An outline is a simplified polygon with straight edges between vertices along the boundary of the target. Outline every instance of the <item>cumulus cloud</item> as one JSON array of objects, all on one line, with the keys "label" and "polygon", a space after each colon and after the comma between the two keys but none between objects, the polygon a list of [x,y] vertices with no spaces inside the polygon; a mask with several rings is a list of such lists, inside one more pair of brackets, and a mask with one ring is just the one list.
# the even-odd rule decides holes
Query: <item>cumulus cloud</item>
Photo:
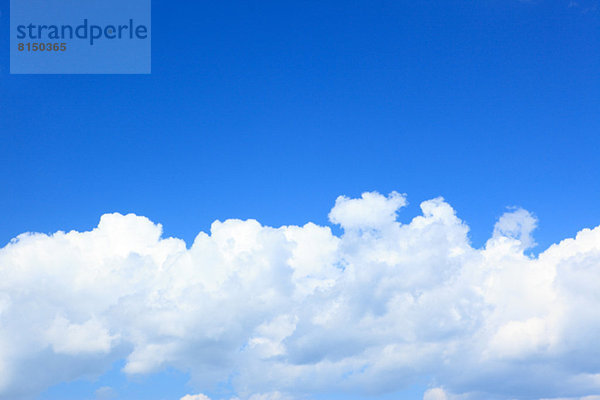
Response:
[{"label": "cumulus cloud", "polygon": [[395,223],[398,209],[406,205],[406,197],[394,191],[387,197],[375,192],[366,192],[358,199],[351,199],[345,196],[338,197],[335,204],[329,215],[331,222],[341,225],[344,229],[376,228]]},{"label": "cumulus cloud", "polygon": [[523,209],[518,208],[511,212],[508,212],[501,216],[495,226],[493,236],[495,238],[513,238],[518,240],[525,250],[532,247],[536,244],[531,233],[537,228],[537,219],[529,212]]},{"label": "cumulus cloud", "polygon": [[[316,225],[267,227],[254,220],[215,221],[208,233],[201,232],[189,247],[180,239],[162,237],[162,227],[141,216],[113,214],[103,215],[97,228],[87,232],[58,232],[51,235],[29,233],[20,235],[0,250],[0,399],[29,398],[55,383],[104,373],[115,360],[126,359],[123,374],[146,374],[170,367],[190,372],[193,387],[206,390],[228,381],[242,399],[285,399],[333,391],[359,393],[371,396],[400,389],[426,377],[437,387],[424,393],[424,400],[455,399],[583,398],[600,393],[600,347],[596,346],[600,323],[600,228],[586,229],[534,256],[524,252],[534,244],[535,217],[525,210],[514,209],[498,219],[493,235],[481,249],[471,247],[467,226],[441,197],[421,203],[421,213],[405,225],[397,221],[397,212],[407,204],[405,196],[394,192],[388,196],[369,192],[356,199],[339,197],[329,215],[331,222],[341,226],[344,234],[334,235],[329,227]],[[201,394],[187,396],[181,400],[208,400]]]}]

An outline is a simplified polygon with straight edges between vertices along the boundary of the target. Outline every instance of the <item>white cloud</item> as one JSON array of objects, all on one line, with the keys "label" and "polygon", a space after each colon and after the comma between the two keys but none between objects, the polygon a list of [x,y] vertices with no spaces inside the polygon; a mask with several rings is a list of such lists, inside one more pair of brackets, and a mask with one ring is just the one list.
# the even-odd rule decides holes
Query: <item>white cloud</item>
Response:
[{"label": "white cloud", "polygon": [[47,331],[47,340],[56,354],[66,354],[75,355],[87,353],[107,353],[111,347],[111,342],[116,339],[110,336],[106,328],[97,320],[91,319],[83,324],[75,324],[71,323],[65,318],[61,316],[57,316],[52,324]]},{"label": "white cloud", "polygon": [[[189,249],[181,239],[161,238],[162,227],[136,215],[104,214],[97,228],[89,232],[58,232],[52,235],[23,234],[0,250],[0,399],[28,398],[50,385],[106,371],[115,360],[126,359],[124,374],[144,374],[171,367],[191,372],[192,382],[200,390],[224,381],[231,382],[242,399],[278,399],[326,391],[376,393],[396,390],[426,377],[442,387],[426,391],[424,399],[580,398],[600,393],[600,349],[596,344],[600,325],[600,228],[586,229],[534,256],[523,253],[534,244],[532,232],[537,222],[529,212],[517,208],[499,218],[492,237],[481,250],[470,246],[468,227],[441,197],[421,203],[422,214],[406,225],[395,221],[398,210],[406,204],[405,196],[394,192],[388,196],[367,192],[358,199],[338,198],[329,219],[344,228],[344,235],[334,236],[330,228],[315,225],[267,227],[254,220],[214,222],[209,233],[200,233]],[[203,397],[188,396],[185,400],[207,400]]]},{"label": "white cloud", "polygon": [[493,237],[494,239],[507,238],[513,239],[519,242],[523,249],[527,249],[534,246],[535,242],[532,236],[532,232],[537,228],[537,220],[532,214],[525,210],[520,208],[518,208],[511,212],[508,212],[501,216],[495,226]]},{"label": "white cloud", "polygon": [[291,400],[291,397],[288,396],[277,391],[273,392],[256,394],[251,395],[248,400]]},{"label": "white cloud", "polygon": [[369,228],[376,228],[391,224],[396,220],[396,214],[398,209],[406,205],[406,197],[394,191],[387,197],[375,192],[367,192],[362,194],[361,199],[351,199],[345,196],[338,197],[335,204],[329,215],[330,220],[346,229]]},{"label": "white cloud", "polygon": [[203,394],[189,395],[189,394],[180,398],[180,400],[211,400],[209,397]]},{"label": "white cloud", "polygon": [[424,393],[423,400],[448,400],[448,397],[445,391],[441,388],[433,388],[428,390]]}]

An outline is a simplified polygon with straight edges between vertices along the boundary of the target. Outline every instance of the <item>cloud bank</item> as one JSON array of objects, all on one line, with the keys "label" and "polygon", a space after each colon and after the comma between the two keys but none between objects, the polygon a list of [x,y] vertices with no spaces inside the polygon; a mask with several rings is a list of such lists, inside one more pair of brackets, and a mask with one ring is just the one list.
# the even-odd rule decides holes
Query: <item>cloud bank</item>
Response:
[{"label": "cloud bank", "polygon": [[[513,209],[498,220],[493,235],[480,250],[470,245],[467,226],[441,197],[421,203],[422,213],[407,224],[397,222],[397,213],[406,203],[406,197],[395,192],[387,196],[367,192],[357,199],[339,197],[328,217],[343,229],[342,236],[333,235],[330,228],[309,223],[303,226],[265,227],[255,220],[214,222],[209,233],[201,232],[189,248],[182,240],[162,237],[162,226],[137,215],[106,214],[93,231],[46,234],[23,233],[0,250],[0,399],[31,398],[51,384],[104,373],[115,360],[126,359],[123,374],[146,374],[170,367],[191,373],[192,385],[202,391],[220,382],[230,382],[241,399],[299,398],[325,392],[360,392],[371,397],[424,380],[431,385],[423,399],[509,399],[576,398],[600,394],[600,227],[580,231],[575,238],[557,243],[535,257],[527,254],[537,220],[523,209]],[[204,399],[203,395],[190,395],[188,399]]]}]

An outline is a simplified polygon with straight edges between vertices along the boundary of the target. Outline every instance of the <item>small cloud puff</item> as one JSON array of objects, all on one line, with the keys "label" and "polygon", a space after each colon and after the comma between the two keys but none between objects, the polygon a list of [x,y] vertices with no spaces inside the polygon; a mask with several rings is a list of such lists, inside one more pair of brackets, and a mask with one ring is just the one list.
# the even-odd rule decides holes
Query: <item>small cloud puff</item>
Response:
[{"label": "small cloud puff", "polygon": [[114,389],[108,386],[104,386],[99,388],[95,391],[95,400],[111,400],[116,398],[117,394],[114,390]]},{"label": "small cloud puff", "polygon": [[523,249],[527,249],[535,246],[535,242],[532,236],[532,232],[537,228],[537,219],[529,212],[520,208],[518,208],[511,212],[508,212],[502,215],[497,222],[494,228],[493,239],[504,238],[509,238],[518,241]]},{"label": "small cloud puff", "polygon": [[209,397],[203,394],[199,394],[193,395],[188,394],[180,398],[180,400],[211,400]]},{"label": "small cloud puff", "polygon": [[441,388],[433,388],[428,390],[424,393],[423,400],[448,400],[448,397],[445,391]]},{"label": "small cloud puff", "polygon": [[406,196],[393,191],[388,197],[375,192],[367,192],[362,194],[361,199],[351,199],[345,196],[338,197],[335,203],[335,207],[330,211],[329,218],[332,223],[340,225],[345,229],[376,229],[384,226],[393,224],[396,220],[398,210],[407,204]]}]

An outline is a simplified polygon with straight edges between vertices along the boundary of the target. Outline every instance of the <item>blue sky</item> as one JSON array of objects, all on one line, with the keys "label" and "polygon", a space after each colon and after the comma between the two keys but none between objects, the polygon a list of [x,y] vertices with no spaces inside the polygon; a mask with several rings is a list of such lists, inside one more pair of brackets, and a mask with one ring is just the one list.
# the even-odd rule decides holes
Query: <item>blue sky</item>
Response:
[{"label": "blue sky", "polygon": [[[492,235],[496,221],[510,207],[523,207],[540,220],[534,236],[538,246],[528,250],[537,254],[553,243],[600,224],[600,101],[600,12],[596,0],[374,1],[152,2],[152,75],[9,75],[8,0],[0,1],[0,48],[0,129],[2,139],[0,147],[0,240],[3,246],[22,232],[86,231],[95,228],[103,213],[136,213],[163,225],[165,236],[181,238],[190,246],[199,231],[208,231],[214,220],[253,218],[268,226],[303,225],[308,221],[329,226],[339,235],[342,229],[329,223],[328,215],[339,195],[357,198],[366,191],[407,193],[408,205],[399,212],[399,221],[407,222],[420,213],[419,203],[442,195],[469,227],[473,248],[481,248]],[[116,358],[99,381],[59,384],[39,398],[47,400],[90,397],[101,386],[113,386],[122,398],[158,400],[203,390],[196,385],[186,386],[187,372],[160,373],[135,383],[119,372],[124,362]],[[396,398],[421,399],[428,382],[424,377],[418,390],[408,389]]]}]

